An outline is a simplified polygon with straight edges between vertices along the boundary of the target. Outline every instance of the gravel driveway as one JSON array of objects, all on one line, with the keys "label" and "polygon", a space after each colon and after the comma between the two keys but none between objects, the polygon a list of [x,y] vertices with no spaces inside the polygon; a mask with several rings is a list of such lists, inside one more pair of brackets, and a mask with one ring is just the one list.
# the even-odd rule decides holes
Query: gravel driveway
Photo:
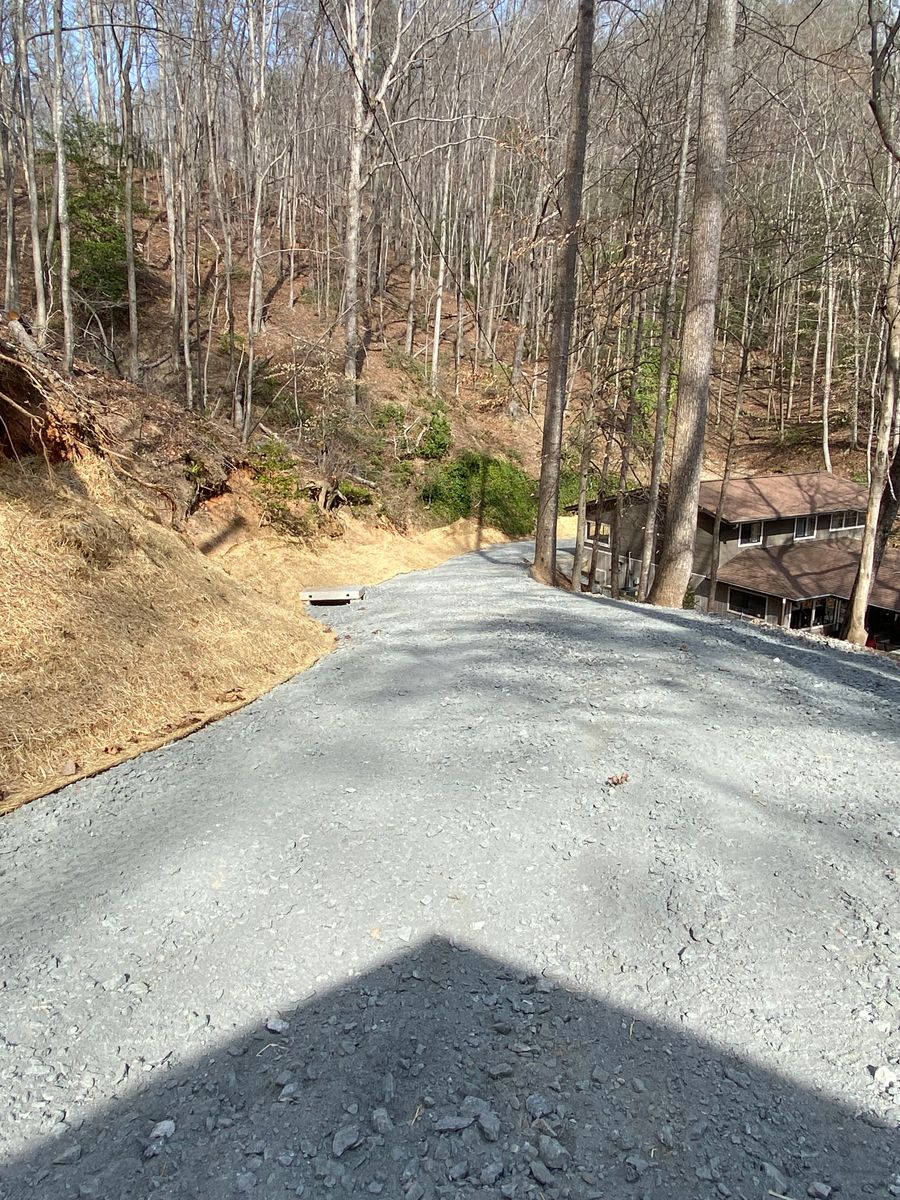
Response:
[{"label": "gravel driveway", "polygon": [[546,590],[528,579],[523,545],[489,549],[376,588],[355,608],[326,610],[342,645],[307,673],[210,728],[0,820],[0,1195],[3,1199],[305,1197],[712,1198],[900,1196],[900,744],[900,676],[889,663],[683,612],[652,610]]}]

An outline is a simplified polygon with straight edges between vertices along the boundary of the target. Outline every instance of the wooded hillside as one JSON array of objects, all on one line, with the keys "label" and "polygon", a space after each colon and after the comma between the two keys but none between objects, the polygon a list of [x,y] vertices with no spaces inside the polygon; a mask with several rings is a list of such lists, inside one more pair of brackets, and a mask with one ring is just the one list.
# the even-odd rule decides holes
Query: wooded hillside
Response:
[{"label": "wooded hillside", "polygon": [[[533,467],[561,281],[574,290],[564,455],[611,492],[648,480],[653,447],[661,465],[679,368],[704,85],[711,7],[691,2],[598,7],[589,49],[587,149],[573,272],[557,270],[565,233],[566,142],[572,119],[576,8],[569,0],[226,0],[225,4],[15,0],[0,7],[0,136],[5,184],[5,303],[66,372],[76,353],[127,379],[171,392],[185,408],[231,424],[243,442],[274,431],[323,474],[325,488],[433,495],[424,467],[469,447]],[[820,464],[869,479],[881,415],[895,451],[898,415],[884,400],[898,186],[892,153],[896,22],[886,10],[802,1],[740,9],[733,69],[722,78],[728,146],[710,403],[711,467],[747,468]],[[384,441],[395,444],[391,481],[379,476]],[[413,382],[413,396],[394,396],[400,378]]]}]

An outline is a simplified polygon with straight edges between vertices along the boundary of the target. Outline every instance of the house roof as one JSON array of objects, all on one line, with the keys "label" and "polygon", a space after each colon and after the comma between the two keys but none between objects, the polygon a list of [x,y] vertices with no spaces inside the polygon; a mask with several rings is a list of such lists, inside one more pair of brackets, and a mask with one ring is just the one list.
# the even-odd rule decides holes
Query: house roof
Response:
[{"label": "house roof", "polygon": [[[792,543],[774,548],[756,547],[742,551],[721,567],[717,575],[721,582],[768,595],[795,600],[832,596],[849,599],[858,566],[861,541],[853,538],[829,538]],[[900,612],[900,551],[889,547],[885,551],[882,564],[870,594],[870,605]]]},{"label": "house roof", "polygon": [[[781,474],[730,479],[727,485],[722,512],[722,519],[731,524],[757,520],[768,520],[848,510],[865,510],[868,497],[867,488],[846,479],[823,471],[794,474]],[[701,482],[699,504],[700,510],[715,515],[722,488],[722,480]]]}]

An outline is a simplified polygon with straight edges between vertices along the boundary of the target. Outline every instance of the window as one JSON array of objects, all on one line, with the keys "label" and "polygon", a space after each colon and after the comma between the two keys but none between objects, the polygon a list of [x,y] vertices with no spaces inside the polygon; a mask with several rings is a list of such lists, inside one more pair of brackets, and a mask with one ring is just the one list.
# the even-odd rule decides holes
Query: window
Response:
[{"label": "window", "polygon": [[813,515],[796,517],[795,522],[794,540],[803,540],[813,538],[816,532],[816,517]]},{"label": "window", "polygon": [[763,523],[760,521],[756,521],[739,524],[739,544],[743,546],[758,545],[762,542]]},{"label": "window", "polygon": [[861,511],[856,511],[852,510],[850,511],[835,513],[831,514],[830,523],[830,528],[832,531],[846,529],[861,528],[865,523],[865,513]]},{"label": "window", "polygon": [[[600,522],[597,532],[597,540],[599,545],[607,547],[610,545],[610,525],[604,522]],[[593,535],[591,531],[588,532],[588,542],[593,541]]]},{"label": "window", "polygon": [[728,611],[762,620],[766,617],[767,602],[766,596],[731,587],[728,594]]},{"label": "window", "polygon": [[791,613],[790,624],[791,628],[796,629],[818,628],[824,626],[828,623],[827,619],[828,605],[826,598],[818,598],[795,602]]}]

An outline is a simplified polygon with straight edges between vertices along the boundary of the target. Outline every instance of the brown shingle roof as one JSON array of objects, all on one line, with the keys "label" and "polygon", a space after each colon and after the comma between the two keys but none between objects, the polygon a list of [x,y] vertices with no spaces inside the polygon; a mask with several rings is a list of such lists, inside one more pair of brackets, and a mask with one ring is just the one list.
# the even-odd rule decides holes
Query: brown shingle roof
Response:
[{"label": "brown shingle roof", "polygon": [[[847,510],[866,510],[868,489],[849,480],[824,472],[759,476],[728,480],[722,516],[724,520],[733,524],[754,520],[767,520]],[[701,482],[699,508],[714,515],[722,487],[721,479]]]},{"label": "brown shingle roof", "polygon": [[[832,596],[849,599],[858,566],[861,540],[851,538],[827,538],[789,544],[773,548],[757,547],[740,552],[720,569],[718,577],[721,582],[773,596],[795,600]],[[870,604],[887,610],[900,611],[900,551],[888,548],[870,595]]]}]

